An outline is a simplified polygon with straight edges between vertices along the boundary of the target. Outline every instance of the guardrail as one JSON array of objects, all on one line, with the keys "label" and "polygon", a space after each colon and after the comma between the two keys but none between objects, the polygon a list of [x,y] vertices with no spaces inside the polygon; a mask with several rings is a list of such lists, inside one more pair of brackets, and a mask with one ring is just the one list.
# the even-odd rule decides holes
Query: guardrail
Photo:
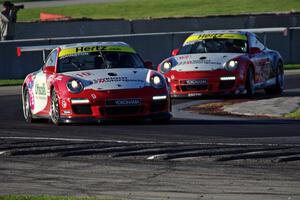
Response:
[{"label": "guardrail", "polygon": [[[43,57],[42,52],[38,52],[24,53],[22,57],[17,57],[16,48],[22,46],[54,45],[83,42],[102,41],[122,41],[128,43],[146,60],[151,60],[155,64],[157,64],[165,58],[170,56],[172,49],[180,47],[182,43],[193,31],[187,31],[183,32],[148,33],[138,34],[123,34],[115,35],[95,36],[73,37],[44,38],[38,39],[31,39],[8,41],[4,41],[0,42],[0,60],[1,62],[0,79],[7,79],[24,78],[27,74],[40,68],[43,64]],[[268,47],[279,51],[282,55],[286,63],[300,63],[300,57],[297,50],[300,49],[300,27],[286,28],[288,27],[278,27],[276,28],[250,29],[233,29],[236,30],[243,30],[252,31],[263,37]]]}]

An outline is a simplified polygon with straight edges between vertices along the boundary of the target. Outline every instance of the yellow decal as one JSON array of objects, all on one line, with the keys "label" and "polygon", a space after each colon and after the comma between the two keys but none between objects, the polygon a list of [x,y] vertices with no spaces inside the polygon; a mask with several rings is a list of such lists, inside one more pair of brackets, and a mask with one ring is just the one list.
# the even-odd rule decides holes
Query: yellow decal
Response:
[{"label": "yellow decal", "polygon": [[79,47],[66,49],[62,49],[59,54],[59,57],[62,57],[76,54],[94,52],[100,52],[98,51],[107,52],[120,52],[131,53],[135,53],[134,49],[130,48],[132,47],[124,46],[89,46],[87,47]]},{"label": "yellow decal", "polygon": [[192,42],[201,40],[212,39],[232,39],[247,40],[247,36],[242,34],[201,34],[199,35],[192,35],[186,39],[184,43]]}]

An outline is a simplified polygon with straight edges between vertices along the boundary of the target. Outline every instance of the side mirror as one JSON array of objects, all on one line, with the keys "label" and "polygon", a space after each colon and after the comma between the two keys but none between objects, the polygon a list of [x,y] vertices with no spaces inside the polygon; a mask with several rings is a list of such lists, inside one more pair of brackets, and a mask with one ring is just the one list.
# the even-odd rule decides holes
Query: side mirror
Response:
[{"label": "side mirror", "polygon": [[171,54],[173,55],[171,56],[175,56],[178,55],[179,51],[179,49],[174,49]]},{"label": "side mirror", "polygon": [[51,74],[55,73],[55,66],[46,66],[44,67],[43,68],[43,72],[47,74]]},{"label": "side mirror", "polygon": [[144,64],[148,69],[153,69],[153,63],[150,61],[145,61]]},{"label": "side mirror", "polygon": [[262,50],[256,47],[252,47],[251,49],[250,47],[249,53],[252,54],[257,54],[262,52]]}]

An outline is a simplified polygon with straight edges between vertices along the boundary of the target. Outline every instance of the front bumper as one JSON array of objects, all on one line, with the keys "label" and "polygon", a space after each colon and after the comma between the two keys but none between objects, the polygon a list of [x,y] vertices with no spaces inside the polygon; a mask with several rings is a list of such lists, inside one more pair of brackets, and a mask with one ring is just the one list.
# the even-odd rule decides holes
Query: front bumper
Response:
[{"label": "front bumper", "polygon": [[169,81],[171,88],[171,97],[193,97],[206,95],[219,94],[229,94],[233,93],[236,94],[243,93],[245,89],[244,84],[245,82],[243,74],[241,75],[238,71],[230,72],[224,70],[212,71],[214,72],[208,71],[186,72],[178,72],[172,71],[171,73],[165,74]]},{"label": "front bumper", "polygon": [[74,94],[63,97],[60,98],[60,114],[62,121],[67,122],[101,121],[108,120],[129,119],[150,118],[154,118],[157,116],[162,116],[171,117],[170,113],[171,109],[170,96],[165,89],[159,90],[150,87],[140,89],[99,91],[91,90],[86,90],[78,94]]}]

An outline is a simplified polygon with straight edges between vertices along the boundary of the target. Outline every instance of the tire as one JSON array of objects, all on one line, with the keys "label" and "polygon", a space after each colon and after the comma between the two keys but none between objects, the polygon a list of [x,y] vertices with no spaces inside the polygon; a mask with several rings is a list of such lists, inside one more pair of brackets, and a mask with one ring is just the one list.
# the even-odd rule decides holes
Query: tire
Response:
[{"label": "tire", "polygon": [[283,66],[282,62],[278,62],[276,69],[276,72],[275,76],[276,78],[274,87],[266,88],[265,89],[266,94],[273,95],[278,95],[282,94],[282,93],[284,89],[284,77]]},{"label": "tire", "polygon": [[26,86],[23,90],[22,100],[23,104],[23,114],[26,122],[30,123],[34,122],[33,116],[31,111],[30,98],[29,94],[28,89]]},{"label": "tire", "polygon": [[58,125],[59,125],[60,120],[60,116],[59,101],[56,93],[55,90],[52,90],[51,95],[51,100],[50,113],[50,117],[53,124]]},{"label": "tire", "polygon": [[245,83],[246,92],[246,96],[250,98],[254,96],[253,95],[255,94],[255,89],[254,74],[253,70],[250,66],[247,71],[246,84]]}]

